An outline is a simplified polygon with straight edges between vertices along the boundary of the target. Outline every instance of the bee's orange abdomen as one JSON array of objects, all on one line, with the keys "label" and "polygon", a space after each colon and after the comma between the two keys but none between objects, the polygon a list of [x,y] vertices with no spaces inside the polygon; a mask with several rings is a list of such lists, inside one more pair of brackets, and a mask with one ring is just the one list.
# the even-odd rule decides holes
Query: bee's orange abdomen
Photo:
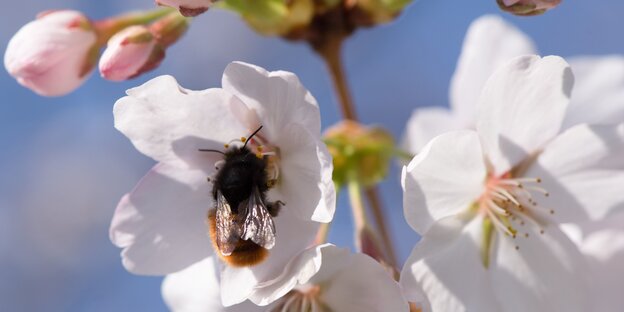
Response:
[{"label": "bee's orange abdomen", "polygon": [[216,254],[227,264],[234,267],[243,267],[256,265],[262,262],[270,255],[268,250],[248,240],[241,240],[237,243],[236,247],[230,256],[224,256],[220,251],[216,242],[216,226],[215,211],[211,210],[208,215],[209,232],[211,241]]}]

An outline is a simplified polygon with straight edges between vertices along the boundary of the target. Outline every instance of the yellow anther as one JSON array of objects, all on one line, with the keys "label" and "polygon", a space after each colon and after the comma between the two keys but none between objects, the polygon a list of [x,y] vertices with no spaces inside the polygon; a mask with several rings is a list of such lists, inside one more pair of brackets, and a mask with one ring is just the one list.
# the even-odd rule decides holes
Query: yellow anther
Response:
[{"label": "yellow anther", "polygon": [[241,142],[245,143],[247,140],[247,138],[245,137],[241,137],[240,140]]},{"label": "yellow anther", "polygon": [[229,148],[229,144],[224,144],[224,146],[226,149]]},{"label": "yellow anther", "polygon": [[262,145],[258,145],[260,146],[256,146],[258,147],[256,148],[258,152],[262,152],[263,150],[263,146]]},{"label": "yellow anther", "polygon": [[259,152],[255,154],[257,158],[263,158],[263,154]]}]

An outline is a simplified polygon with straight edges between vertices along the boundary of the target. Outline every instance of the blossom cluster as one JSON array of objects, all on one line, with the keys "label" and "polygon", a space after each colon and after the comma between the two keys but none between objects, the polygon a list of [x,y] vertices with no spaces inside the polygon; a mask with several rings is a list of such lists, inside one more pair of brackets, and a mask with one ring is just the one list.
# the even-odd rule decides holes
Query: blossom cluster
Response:
[{"label": "blossom cluster", "polygon": [[[172,312],[212,311],[615,311],[622,299],[613,289],[621,289],[622,283],[606,277],[623,272],[612,256],[624,249],[624,192],[624,57],[566,58],[540,55],[529,38],[498,16],[483,16],[470,25],[450,88],[450,109],[435,107],[415,109],[398,148],[387,131],[347,120],[322,133],[319,103],[293,72],[267,70],[244,62],[231,62],[223,72],[221,86],[197,91],[184,88],[171,76],[160,76],[130,90],[113,105],[114,125],[139,151],[157,163],[117,205],[110,227],[110,240],[121,249],[122,266],[134,274],[165,276],[161,294]],[[237,1],[190,0],[157,2],[175,9],[129,22],[94,23],[76,11],[49,12],[25,27],[10,41],[4,64],[20,83],[44,95],[64,94],[80,84],[94,65],[93,58],[104,40],[109,43],[100,60],[100,73],[110,80],[124,80],[154,68],[163,58],[165,49],[181,36],[188,26],[186,17],[199,15],[215,4],[237,10],[259,33],[298,34],[331,63],[329,41],[306,38],[331,10],[367,17],[367,25],[391,21],[408,2],[359,1],[351,6],[341,6],[342,1],[267,1],[250,9]],[[386,177],[393,156],[405,157],[401,177],[404,218],[420,239],[401,268],[394,260],[380,224],[371,226],[360,195]],[[346,185],[354,214],[356,252],[327,243],[327,232],[335,214],[337,193]],[[561,1],[498,1],[499,7],[518,15],[536,15],[554,7]],[[267,21],[249,12],[272,3],[284,13]],[[49,38],[33,45],[30,36]],[[57,79],[59,70],[72,79]]]}]

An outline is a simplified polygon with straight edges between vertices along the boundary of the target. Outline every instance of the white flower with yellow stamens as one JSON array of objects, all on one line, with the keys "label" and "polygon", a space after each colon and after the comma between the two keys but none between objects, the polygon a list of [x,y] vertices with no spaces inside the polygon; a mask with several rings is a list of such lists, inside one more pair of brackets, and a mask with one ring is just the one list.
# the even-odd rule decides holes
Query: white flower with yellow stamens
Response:
[{"label": "white flower with yellow stamens", "polygon": [[427,144],[403,171],[404,201],[405,216],[412,228],[422,235],[422,241],[417,244],[403,269],[401,282],[409,298],[422,289],[427,297],[434,311],[588,311],[589,307],[584,258],[577,248],[559,228],[560,224],[602,218],[624,201],[624,195],[617,187],[624,184],[624,163],[620,157],[624,151],[624,126],[586,125],[574,126],[560,133],[572,90],[573,77],[568,64],[559,57],[524,56],[515,59],[499,69],[490,77],[482,91],[477,109],[476,131],[466,130],[440,135]]}]

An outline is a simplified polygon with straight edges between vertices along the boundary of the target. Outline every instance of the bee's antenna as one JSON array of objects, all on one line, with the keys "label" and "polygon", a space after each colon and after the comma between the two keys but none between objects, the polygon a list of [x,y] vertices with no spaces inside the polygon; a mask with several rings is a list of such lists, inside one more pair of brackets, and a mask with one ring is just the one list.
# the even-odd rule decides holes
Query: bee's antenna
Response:
[{"label": "bee's antenna", "polygon": [[225,153],[221,151],[212,149],[198,149],[198,151],[203,152],[214,152],[219,153],[225,155]]},{"label": "bee's antenna", "polygon": [[258,129],[253,132],[246,140],[243,146],[243,148],[246,147],[247,144],[253,137],[255,135],[263,128],[262,124]]}]

